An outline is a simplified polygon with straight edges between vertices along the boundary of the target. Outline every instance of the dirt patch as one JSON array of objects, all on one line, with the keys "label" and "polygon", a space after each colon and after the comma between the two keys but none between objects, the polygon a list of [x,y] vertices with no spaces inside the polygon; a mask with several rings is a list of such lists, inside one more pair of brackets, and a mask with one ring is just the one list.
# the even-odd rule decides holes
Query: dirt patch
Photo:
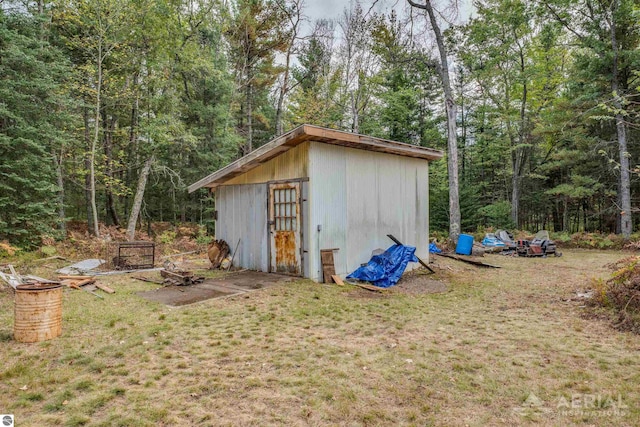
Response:
[{"label": "dirt patch", "polygon": [[346,294],[349,298],[364,299],[377,299],[386,298],[390,296],[390,291],[385,291],[381,292],[373,291],[357,287],[354,287],[354,289]]},{"label": "dirt patch", "polygon": [[410,295],[421,295],[447,292],[450,288],[442,281],[432,279],[430,274],[425,273],[421,270],[404,274],[400,280],[395,286],[379,292],[360,288],[356,288],[352,291],[348,293],[348,296],[354,298],[362,298],[375,299],[384,298],[398,293]]},{"label": "dirt patch", "polygon": [[449,289],[446,283],[439,280],[435,280],[425,273],[417,272],[415,273],[409,273],[403,276],[396,286],[393,288],[395,291],[411,295],[415,295],[439,293],[447,292]]},{"label": "dirt patch", "polygon": [[232,273],[223,277],[214,279],[209,279],[199,284],[188,286],[168,286],[160,287],[156,289],[137,293],[141,297],[150,301],[159,302],[171,306],[182,306],[210,299],[250,292],[297,279],[295,277],[252,271],[240,271],[242,272]]},{"label": "dirt patch", "polygon": [[234,294],[236,292],[224,292],[212,289],[201,288],[200,285],[194,285],[192,286],[167,286],[153,290],[144,292],[138,292],[138,295],[150,301],[159,302],[172,306],[182,306],[210,299]]}]

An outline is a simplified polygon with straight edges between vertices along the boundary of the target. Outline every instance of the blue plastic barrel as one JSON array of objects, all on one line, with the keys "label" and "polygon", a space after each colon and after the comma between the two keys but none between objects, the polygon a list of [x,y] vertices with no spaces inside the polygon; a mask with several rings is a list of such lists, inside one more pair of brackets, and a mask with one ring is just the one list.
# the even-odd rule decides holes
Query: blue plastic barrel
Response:
[{"label": "blue plastic barrel", "polygon": [[473,236],[465,234],[460,234],[455,253],[463,255],[471,255],[474,240]]}]

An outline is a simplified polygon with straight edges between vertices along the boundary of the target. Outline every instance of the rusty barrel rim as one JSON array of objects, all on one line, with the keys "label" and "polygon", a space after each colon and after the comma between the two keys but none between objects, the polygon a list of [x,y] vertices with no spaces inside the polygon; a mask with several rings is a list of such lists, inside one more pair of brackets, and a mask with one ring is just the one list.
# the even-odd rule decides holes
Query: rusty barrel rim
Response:
[{"label": "rusty barrel rim", "polygon": [[38,283],[22,284],[17,286],[15,290],[22,291],[33,291],[46,290],[55,289],[63,286],[58,282],[52,282],[50,283]]}]

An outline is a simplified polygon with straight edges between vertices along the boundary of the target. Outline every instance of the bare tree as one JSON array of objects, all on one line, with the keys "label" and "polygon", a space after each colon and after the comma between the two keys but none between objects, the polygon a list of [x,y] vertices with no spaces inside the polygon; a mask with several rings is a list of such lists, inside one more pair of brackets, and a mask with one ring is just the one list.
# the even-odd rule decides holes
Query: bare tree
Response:
[{"label": "bare tree", "polygon": [[418,3],[412,0],[407,1],[413,7],[426,11],[435,37],[440,57],[440,61],[437,65],[437,70],[441,80],[445,97],[445,103],[447,118],[448,140],[448,163],[450,226],[449,226],[450,238],[456,242],[461,230],[461,215],[459,201],[458,160],[457,137],[457,127],[456,123],[457,115],[457,109],[450,80],[449,71],[449,66],[446,48],[440,27],[431,0],[424,0],[424,4]]},{"label": "bare tree", "polygon": [[338,22],[342,32],[343,40],[341,47],[342,70],[343,74],[342,92],[340,102],[346,111],[351,122],[350,130],[355,133],[359,133],[361,117],[368,105],[370,97],[367,79],[374,71],[376,64],[374,56],[368,44],[369,40],[370,24],[359,2],[350,9],[345,9],[342,17]]},{"label": "bare tree", "polygon": [[280,135],[284,133],[283,118],[283,108],[285,98],[291,89],[289,82],[292,58],[297,48],[297,43],[300,38],[301,27],[304,19],[303,12],[304,4],[304,0],[292,0],[289,6],[283,1],[279,1],[278,5],[282,10],[288,21],[289,29],[288,46],[285,53],[285,65],[282,77],[282,83],[278,91],[278,98],[275,121],[276,131],[276,135]]},{"label": "bare tree", "polygon": [[127,229],[127,238],[129,241],[133,241],[135,237],[135,232],[136,226],[141,209],[149,174],[155,159],[153,155],[146,160],[139,177],[138,184],[129,219]]}]

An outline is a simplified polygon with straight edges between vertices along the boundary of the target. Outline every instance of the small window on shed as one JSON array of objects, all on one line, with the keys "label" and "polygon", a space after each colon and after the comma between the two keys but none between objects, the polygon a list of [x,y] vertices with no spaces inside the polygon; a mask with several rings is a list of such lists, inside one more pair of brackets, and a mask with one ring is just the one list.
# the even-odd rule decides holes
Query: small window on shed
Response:
[{"label": "small window on shed", "polygon": [[273,207],[274,211],[274,217],[275,231],[296,231],[296,218],[297,214],[296,203],[297,199],[296,188],[291,189],[275,189],[273,197],[274,197]]}]

